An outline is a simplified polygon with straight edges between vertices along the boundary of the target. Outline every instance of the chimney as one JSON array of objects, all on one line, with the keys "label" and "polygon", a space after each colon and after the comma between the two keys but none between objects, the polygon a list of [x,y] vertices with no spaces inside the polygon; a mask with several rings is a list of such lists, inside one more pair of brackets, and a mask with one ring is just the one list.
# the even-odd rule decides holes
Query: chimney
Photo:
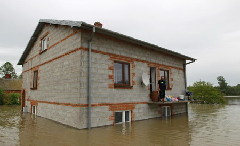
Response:
[{"label": "chimney", "polygon": [[102,28],[102,24],[100,22],[96,22],[95,21],[94,26],[101,28]]},{"label": "chimney", "polygon": [[11,74],[5,74],[5,79],[11,79]]}]

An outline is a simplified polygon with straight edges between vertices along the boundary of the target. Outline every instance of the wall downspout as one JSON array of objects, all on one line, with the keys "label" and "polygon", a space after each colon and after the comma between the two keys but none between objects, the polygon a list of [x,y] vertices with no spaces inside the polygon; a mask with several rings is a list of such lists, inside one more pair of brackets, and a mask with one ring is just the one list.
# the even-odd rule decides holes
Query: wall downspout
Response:
[{"label": "wall downspout", "polygon": [[[187,65],[195,62],[195,59],[191,60],[190,62],[186,63],[183,64],[184,73],[185,87],[185,94],[186,96],[187,88],[187,81],[186,68]],[[186,103],[186,110],[188,114],[188,103]]]},{"label": "wall downspout", "polygon": [[184,73],[185,87],[185,93],[187,90],[187,80],[186,71],[186,67],[187,65],[195,62],[195,59],[191,60],[190,62],[186,63],[183,64]]},{"label": "wall downspout", "polygon": [[92,55],[91,57],[92,53],[91,55],[92,47],[92,42],[95,31],[95,27],[93,27],[92,30],[91,37],[89,41],[89,42],[88,46],[89,44],[88,59],[88,78],[87,83],[88,81],[87,96],[87,101],[88,105],[87,116],[87,128],[90,129],[91,129],[91,109],[92,111],[91,106],[92,101],[91,88],[91,65]]},{"label": "wall downspout", "polygon": [[186,63],[184,63],[183,66],[184,74],[185,88],[185,94],[187,90],[187,83],[186,70]]}]

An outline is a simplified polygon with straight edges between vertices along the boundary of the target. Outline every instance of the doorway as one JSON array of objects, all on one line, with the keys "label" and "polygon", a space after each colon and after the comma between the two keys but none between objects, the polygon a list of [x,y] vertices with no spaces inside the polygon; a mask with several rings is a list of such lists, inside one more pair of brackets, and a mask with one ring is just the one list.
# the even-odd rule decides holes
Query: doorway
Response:
[{"label": "doorway", "polygon": [[23,110],[23,109],[26,105],[26,95],[25,90],[22,90],[22,95],[21,102],[22,112]]},{"label": "doorway", "polygon": [[152,92],[157,90],[156,85],[156,67],[150,67],[150,93],[152,93]]}]

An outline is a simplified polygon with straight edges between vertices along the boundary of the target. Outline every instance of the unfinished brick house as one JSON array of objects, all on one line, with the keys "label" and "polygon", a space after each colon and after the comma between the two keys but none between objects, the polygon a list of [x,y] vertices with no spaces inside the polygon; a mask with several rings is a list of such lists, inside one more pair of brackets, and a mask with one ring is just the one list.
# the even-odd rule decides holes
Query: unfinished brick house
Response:
[{"label": "unfinished brick house", "polygon": [[[25,111],[74,127],[81,129],[106,125],[111,125],[117,123],[162,117],[161,106],[157,104],[151,104],[150,93],[157,89],[156,83],[160,76],[165,76],[168,84],[167,95],[178,96],[186,93],[186,64],[196,61],[195,59],[157,46],[140,40],[102,28],[102,24],[98,22],[92,25],[79,21],[53,20],[49,19],[41,19],[39,23],[19,61],[18,65],[23,65],[23,95],[22,106]],[[187,112],[187,102],[180,104],[176,104],[172,110],[173,114]],[[143,73],[150,75],[151,84],[146,86],[141,84]]]},{"label": "unfinished brick house", "polygon": [[22,88],[22,80],[20,79],[2,78],[0,78],[0,89],[2,89],[5,93],[9,94],[7,93],[17,93],[21,94]]}]

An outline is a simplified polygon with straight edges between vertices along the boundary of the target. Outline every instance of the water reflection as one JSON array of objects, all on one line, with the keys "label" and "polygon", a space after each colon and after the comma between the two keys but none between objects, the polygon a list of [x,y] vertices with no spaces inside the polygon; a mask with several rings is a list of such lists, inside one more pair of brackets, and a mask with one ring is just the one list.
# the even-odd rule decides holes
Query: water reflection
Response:
[{"label": "water reflection", "polygon": [[227,104],[230,105],[240,105],[240,98],[238,97],[226,97],[227,101]]},{"label": "water reflection", "polygon": [[239,116],[240,108],[240,100],[238,105],[227,105],[223,106],[219,105],[211,105],[191,104],[189,107],[189,115],[180,115],[169,118],[161,118],[139,121],[111,126],[100,127],[89,130],[86,129],[82,130],[75,129],[46,119],[28,114],[19,114],[20,107],[5,107],[7,106],[0,107],[0,146],[9,145],[21,145],[19,146],[34,145],[38,146],[47,145],[56,146],[67,145],[105,145],[153,145],[168,146],[207,145],[238,145],[240,142],[239,132],[240,134],[240,120]]},{"label": "water reflection", "polygon": [[236,102],[235,99],[229,98],[227,103],[232,103],[232,102],[236,103],[235,105],[229,104],[231,105],[191,105],[190,107],[189,118],[189,124],[190,130],[191,140],[190,144],[193,145],[217,145],[239,145],[240,139],[239,132],[240,134],[240,125],[238,124],[240,121],[239,115],[240,111],[240,106],[239,108],[240,102],[238,98]]},{"label": "water reflection", "polygon": [[21,119],[20,116],[20,107],[5,106],[1,106],[0,109],[0,145],[17,145],[19,140],[19,135],[18,137],[19,131],[19,120]]}]

